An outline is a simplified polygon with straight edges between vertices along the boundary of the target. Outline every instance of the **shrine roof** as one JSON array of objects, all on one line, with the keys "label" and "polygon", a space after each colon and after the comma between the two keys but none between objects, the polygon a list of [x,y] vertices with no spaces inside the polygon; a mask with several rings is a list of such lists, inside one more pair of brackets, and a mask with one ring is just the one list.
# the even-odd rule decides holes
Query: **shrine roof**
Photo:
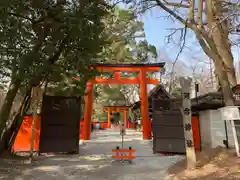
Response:
[{"label": "shrine roof", "polygon": [[148,94],[149,99],[150,98],[155,94],[161,91],[166,97],[167,98],[171,98],[171,96],[166,90],[162,84],[159,84],[152,89],[150,91]]},{"label": "shrine roof", "polygon": [[165,64],[165,62],[162,62],[158,63],[144,63],[130,64],[131,63],[127,64],[126,63],[124,64],[110,64],[100,63],[94,64],[94,66],[103,67],[158,67],[163,68]]},{"label": "shrine roof", "polygon": [[131,108],[133,106],[104,106],[104,108],[115,108],[113,109],[120,108]]},{"label": "shrine roof", "polygon": [[[162,93],[162,97],[163,95],[165,100],[166,99],[172,98],[172,97],[166,90],[162,84],[159,84],[156,86],[151,90],[150,91],[148,94],[149,104],[151,104],[151,100],[154,95],[158,95],[158,93]],[[133,109],[140,108],[140,106],[141,102],[139,101],[136,102],[132,105]]]}]

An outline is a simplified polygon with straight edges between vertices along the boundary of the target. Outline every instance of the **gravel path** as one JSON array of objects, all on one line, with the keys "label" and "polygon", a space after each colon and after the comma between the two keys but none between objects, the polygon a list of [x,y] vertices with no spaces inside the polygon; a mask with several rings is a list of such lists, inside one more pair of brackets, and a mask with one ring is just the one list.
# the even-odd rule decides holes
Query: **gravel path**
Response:
[{"label": "gravel path", "polygon": [[167,175],[165,172],[169,166],[170,166],[183,158],[180,156],[171,156],[153,155],[152,150],[151,143],[146,141],[141,140],[141,133],[129,129],[125,138],[125,142],[124,146],[128,147],[130,146],[138,152],[136,152],[137,158],[133,162],[133,164],[124,163],[117,163],[111,159],[111,150],[117,146],[121,146],[121,138],[119,134],[119,130],[105,130],[103,131],[96,131],[92,133],[92,140],[80,145],[80,151],[79,155],[67,155],[45,156],[36,157],[32,164],[27,164],[22,158],[5,158],[0,159],[0,179],[13,180],[25,180],[29,179],[42,180],[157,180],[162,180],[166,179]]}]

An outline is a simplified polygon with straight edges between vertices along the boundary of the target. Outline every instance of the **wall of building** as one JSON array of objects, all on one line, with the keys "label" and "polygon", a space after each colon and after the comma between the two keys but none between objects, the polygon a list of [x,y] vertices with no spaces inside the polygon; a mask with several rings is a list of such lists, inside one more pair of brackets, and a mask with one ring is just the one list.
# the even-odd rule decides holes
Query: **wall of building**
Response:
[{"label": "wall of building", "polygon": [[211,147],[212,146],[211,141],[211,130],[210,111],[208,110],[204,110],[206,111],[200,111],[199,114],[200,133],[201,139],[201,148]]},{"label": "wall of building", "polygon": [[[204,148],[214,148],[218,146],[226,147],[225,146],[223,143],[223,140],[226,140],[226,136],[225,129],[224,121],[221,118],[221,116],[219,110],[207,110],[199,112],[200,134],[201,134],[201,147]],[[227,126],[228,138],[229,146],[234,146],[234,143],[232,134],[232,130],[230,122],[226,122]]]},{"label": "wall of building", "polygon": [[233,135],[232,126],[230,123],[230,121],[226,121],[228,135],[228,139],[229,145],[230,147],[234,147],[235,146],[234,141]]},{"label": "wall of building", "polygon": [[[224,121],[221,119],[221,115],[219,110],[211,110],[211,131],[212,137],[211,135],[212,141],[212,147],[214,148],[218,146],[223,146],[224,148],[223,140],[226,140],[226,133]],[[232,132],[231,126],[230,122],[227,121],[226,123],[227,127],[228,137],[229,146],[233,146],[234,144]]]}]

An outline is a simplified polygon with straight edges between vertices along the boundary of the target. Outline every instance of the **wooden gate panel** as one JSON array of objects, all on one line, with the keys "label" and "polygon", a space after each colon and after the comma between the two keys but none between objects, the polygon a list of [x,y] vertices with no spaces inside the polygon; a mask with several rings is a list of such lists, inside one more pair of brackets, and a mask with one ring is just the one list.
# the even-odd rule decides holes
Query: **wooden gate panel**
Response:
[{"label": "wooden gate panel", "polygon": [[78,154],[79,148],[79,133],[80,121],[81,105],[80,98],[72,97],[50,96],[44,96],[43,101],[41,119],[41,129],[39,149],[39,153],[56,152],[77,152]]},{"label": "wooden gate panel", "polygon": [[[169,139],[165,138],[161,139],[158,138],[158,139],[153,140],[153,143],[157,145],[154,150],[154,152],[161,152],[178,153],[185,153],[185,140],[183,139]],[[161,147],[158,146],[160,145]]]},{"label": "wooden gate panel", "polygon": [[152,125],[160,126],[158,125],[165,126],[183,126],[182,115],[180,111],[174,112],[167,112],[169,113],[162,112],[158,110],[157,110],[153,112],[153,119],[154,119],[152,123],[154,124]]},{"label": "wooden gate panel", "polygon": [[152,123],[153,137],[153,151],[156,152],[164,152],[181,153],[185,153],[185,147],[183,125],[183,120],[182,115],[180,110],[181,104],[181,100],[177,99],[153,99],[152,103],[153,111],[153,119]]},{"label": "wooden gate panel", "polygon": [[179,111],[179,107],[181,107],[181,103],[182,103],[181,99],[158,99],[154,98],[156,99],[152,99],[152,105],[153,111],[158,110],[162,111],[163,112],[172,112]]},{"label": "wooden gate panel", "polygon": [[[74,128],[75,130],[75,125],[73,128],[73,126],[57,125],[48,125],[46,126],[45,124],[44,133],[42,136],[44,138],[62,138],[64,139],[69,138],[73,138],[77,136],[76,132],[77,131],[72,129]],[[63,133],[53,133],[53,128],[55,132],[65,132]]]},{"label": "wooden gate panel", "polygon": [[79,142],[76,143],[76,142],[75,138],[63,139],[59,139],[55,138],[53,139],[49,139],[45,142],[44,143],[40,143],[40,153],[50,153],[48,152],[55,153],[69,153],[71,152],[78,153],[79,149]]},{"label": "wooden gate panel", "polygon": [[155,132],[155,137],[158,138],[175,138],[179,139],[180,137],[184,137],[183,127],[180,128],[175,126],[156,126],[158,127],[154,127],[153,132],[154,134]]}]

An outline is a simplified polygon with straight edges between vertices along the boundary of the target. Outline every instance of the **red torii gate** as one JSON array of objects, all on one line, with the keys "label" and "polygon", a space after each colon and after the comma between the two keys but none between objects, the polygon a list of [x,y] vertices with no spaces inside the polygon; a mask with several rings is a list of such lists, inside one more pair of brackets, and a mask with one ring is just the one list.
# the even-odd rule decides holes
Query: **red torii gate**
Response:
[{"label": "red torii gate", "polygon": [[128,121],[127,117],[127,113],[132,106],[104,106],[104,111],[108,113],[108,127],[109,129],[111,125],[110,116],[111,112],[123,112],[124,116],[124,124],[126,128],[127,126],[127,119]]},{"label": "red torii gate", "polygon": [[[143,133],[143,139],[148,140],[152,139],[151,130],[151,126],[149,118],[148,105],[148,99],[147,84],[158,84],[158,79],[151,79],[147,77],[147,72],[155,72],[160,71],[160,69],[164,67],[165,63],[163,61],[162,63],[142,64],[97,64],[91,67],[91,69],[96,69],[99,73],[108,72],[114,72],[114,79],[110,78],[106,79],[97,77],[87,82],[85,103],[84,118],[84,140],[89,140],[91,131],[92,104],[93,100],[93,85],[96,84],[139,84],[140,86],[141,113],[142,117]],[[120,75],[121,72],[139,72],[139,76],[135,78],[121,78]],[[75,80],[79,80],[79,78],[72,78]]]}]

